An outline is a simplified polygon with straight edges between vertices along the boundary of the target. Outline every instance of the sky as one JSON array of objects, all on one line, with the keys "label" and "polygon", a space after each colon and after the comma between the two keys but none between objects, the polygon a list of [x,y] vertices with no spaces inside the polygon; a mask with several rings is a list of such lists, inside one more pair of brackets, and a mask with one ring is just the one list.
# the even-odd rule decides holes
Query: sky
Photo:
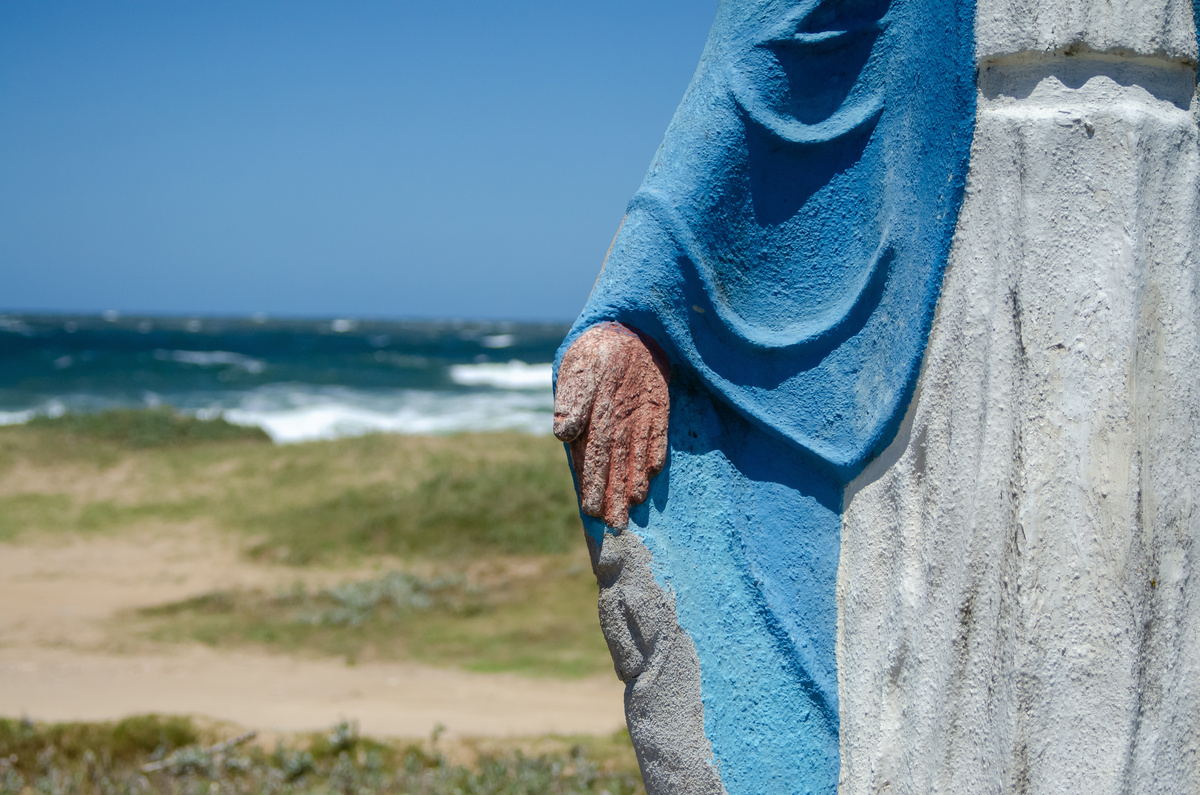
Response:
[{"label": "sky", "polygon": [[717,0],[411,0],[334,2],[222,0],[73,2],[6,0],[0,4],[0,310],[169,314],[571,320],[583,306],[609,243],[699,60]]}]

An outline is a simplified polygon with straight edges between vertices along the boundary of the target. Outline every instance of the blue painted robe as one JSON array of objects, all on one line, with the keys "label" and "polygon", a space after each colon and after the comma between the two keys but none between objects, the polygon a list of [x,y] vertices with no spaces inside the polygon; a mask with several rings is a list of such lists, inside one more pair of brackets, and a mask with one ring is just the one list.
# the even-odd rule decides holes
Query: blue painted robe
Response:
[{"label": "blue painted robe", "polygon": [[[835,586],[840,538],[842,488],[893,435],[914,388],[963,192],[974,119],[973,3],[948,0],[723,0],[694,78],[629,209],[589,301],[559,353],[596,322],[616,319],[659,340],[673,362],[668,464],[629,523],[653,553],[656,579],[676,594],[680,625],[693,638],[700,661],[706,728],[724,784],[730,793],[835,792],[838,772]],[[590,533],[604,533],[600,521],[584,517]]]}]

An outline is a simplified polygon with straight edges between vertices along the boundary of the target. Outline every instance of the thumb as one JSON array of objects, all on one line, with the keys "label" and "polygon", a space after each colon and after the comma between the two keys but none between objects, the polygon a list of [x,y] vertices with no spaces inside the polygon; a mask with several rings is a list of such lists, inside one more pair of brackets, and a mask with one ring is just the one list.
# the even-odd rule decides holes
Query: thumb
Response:
[{"label": "thumb", "polygon": [[560,367],[554,404],[554,414],[553,433],[561,441],[570,443],[576,439],[585,431],[596,396],[598,373],[596,368],[586,367],[586,356],[577,355],[573,346],[565,356]]}]

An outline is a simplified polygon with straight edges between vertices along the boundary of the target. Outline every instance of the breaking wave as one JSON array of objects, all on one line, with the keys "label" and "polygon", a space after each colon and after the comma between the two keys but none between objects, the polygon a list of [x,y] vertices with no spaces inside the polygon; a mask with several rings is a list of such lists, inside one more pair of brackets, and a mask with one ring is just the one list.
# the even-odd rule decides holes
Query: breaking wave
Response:
[{"label": "breaking wave", "polygon": [[519,390],[550,390],[552,383],[552,364],[529,364],[515,359],[504,364],[490,363],[452,365],[449,369],[450,377],[455,383],[465,386],[488,386],[500,389]]},{"label": "breaking wave", "polygon": [[98,316],[0,315],[0,426],[23,423],[38,415],[165,406],[200,417],[222,416],[234,423],[261,426],[276,442],[296,442],[376,432],[422,434],[510,430],[546,435],[553,425],[552,358],[566,331],[566,325],[444,321],[398,322],[351,319],[309,320],[131,317],[110,313]]}]

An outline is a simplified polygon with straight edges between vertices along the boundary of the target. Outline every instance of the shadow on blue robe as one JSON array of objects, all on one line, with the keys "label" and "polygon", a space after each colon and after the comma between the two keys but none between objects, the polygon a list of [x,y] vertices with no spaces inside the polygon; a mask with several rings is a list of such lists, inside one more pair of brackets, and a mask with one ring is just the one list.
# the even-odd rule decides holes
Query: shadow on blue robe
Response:
[{"label": "shadow on blue robe", "polygon": [[[673,361],[668,464],[630,524],[654,555],[655,578],[676,594],[680,626],[693,638],[700,662],[706,728],[723,783],[730,793],[837,791],[836,590],[843,487],[894,434],[915,385],[962,196],[975,112],[974,3],[948,0],[852,0],[815,2],[724,0],[696,73],[628,212],[587,305],[558,356],[585,330],[603,320],[626,322],[658,340]],[[603,524],[585,516],[589,533],[603,534]]]}]

